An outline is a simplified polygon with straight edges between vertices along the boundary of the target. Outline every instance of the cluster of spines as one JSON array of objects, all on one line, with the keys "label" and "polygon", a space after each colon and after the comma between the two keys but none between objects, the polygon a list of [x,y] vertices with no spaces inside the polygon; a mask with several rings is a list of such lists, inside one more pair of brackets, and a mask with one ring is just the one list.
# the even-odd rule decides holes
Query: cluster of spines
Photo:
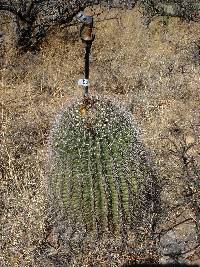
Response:
[{"label": "cluster of spines", "polygon": [[130,228],[134,220],[134,213],[136,206],[138,190],[144,178],[138,170],[137,162],[134,159],[134,149],[137,149],[137,142],[136,131],[129,117],[108,100],[96,100],[93,110],[90,115],[81,115],[79,108],[79,104],[73,105],[63,112],[58,125],[54,130],[52,136],[51,147],[54,152],[54,169],[51,175],[51,187],[54,194],[62,203],[62,208],[68,218],[73,222],[77,222],[88,230],[100,233],[105,232],[118,232],[125,233],[128,228]]}]

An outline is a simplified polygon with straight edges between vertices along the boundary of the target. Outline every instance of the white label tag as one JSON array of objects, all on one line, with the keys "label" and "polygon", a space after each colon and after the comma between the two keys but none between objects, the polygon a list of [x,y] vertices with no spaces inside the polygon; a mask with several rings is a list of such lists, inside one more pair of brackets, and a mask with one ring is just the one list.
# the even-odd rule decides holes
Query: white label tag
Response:
[{"label": "white label tag", "polygon": [[87,79],[79,79],[78,81],[78,85],[83,86],[85,87],[89,85],[89,80]]}]

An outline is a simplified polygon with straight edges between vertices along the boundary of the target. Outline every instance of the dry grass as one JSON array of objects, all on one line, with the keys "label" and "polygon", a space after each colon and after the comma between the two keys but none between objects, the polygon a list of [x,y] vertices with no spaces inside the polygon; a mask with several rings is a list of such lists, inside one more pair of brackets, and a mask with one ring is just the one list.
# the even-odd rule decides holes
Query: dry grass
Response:
[{"label": "dry grass", "polygon": [[[1,212],[1,233],[3,238],[0,255],[2,266],[37,266],[33,258],[33,252],[43,241],[45,235],[46,201],[45,169],[48,133],[55,116],[66,101],[73,97],[80,97],[82,91],[76,84],[77,79],[82,77],[84,51],[82,45],[74,33],[78,30],[76,26],[65,29],[55,29],[43,43],[40,53],[16,56],[16,52],[10,40],[12,29],[9,23],[5,27],[10,30],[6,40],[4,59],[0,73],[1,144],[0,149],[1,200],[0,204]],[[154,153],[155,161],[162,176],[170,175],[173,179],[181,169],[170,157],[168,152],[170,143],[164,138],[170,131],[176,139],[176,126],[187,138],[194,138],[196,145],[194,153],[199,150],[199,128],[200,96],[199,75],[200,71],[199,40],[200,29],[197,23],[187,23],[175,18],[170,19],[167,25],[162,24],[162,19],[158,18],[147,28],[143,27],[141,14],[138,10],[132,11],[126,11],[111,10],[102,14],[99,19],[117,16],[118,20],[114,19],[96,23],[96,38],[92,49],[91,78],[91,90],[106,94],[115,94],[131,108],[134,117],[141,130],[141,137],[146,146]],[[83,255],[79,263],[83,263],[90,259],[87,252]],[[181,191],[178,187],[174,191]],[[80,266],[93,266],[85,264]]]}]

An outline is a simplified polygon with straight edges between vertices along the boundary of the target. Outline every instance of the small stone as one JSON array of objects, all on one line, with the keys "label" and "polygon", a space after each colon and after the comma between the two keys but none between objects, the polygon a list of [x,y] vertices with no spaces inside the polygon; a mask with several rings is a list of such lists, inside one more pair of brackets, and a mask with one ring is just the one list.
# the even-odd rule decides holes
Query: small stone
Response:
[{"label": "small stone", "polygon": [[193,136],[189,135],[187,136],[186,136],[185,140],[187,145],[193,144],[195,142],[195,138]]}]

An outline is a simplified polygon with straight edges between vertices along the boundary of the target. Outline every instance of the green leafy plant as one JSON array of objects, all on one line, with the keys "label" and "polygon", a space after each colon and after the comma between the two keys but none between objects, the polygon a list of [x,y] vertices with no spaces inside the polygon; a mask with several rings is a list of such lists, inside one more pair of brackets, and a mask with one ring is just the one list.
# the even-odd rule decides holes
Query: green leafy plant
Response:
[{"label": "green leafy plant", "polygon": [[137,129],[133,121],[131,114],[109,99],[95,97],[91,97],[81,103],[75,102],[67,106],[60,115],[53,129],[50,142],[51,152],[51,160],[50,185],[51,193],[56,200],[66,218],[70,224],[88,232],[94,232],[100,235],[107,232],[115,234],[120,233],[123,237],[130,230],[136,227],[138,221],[142,226],[142,218],[149,218],[148,214],[152,212],[151,208],[153,190],[152,184],[153,176],[146,160],[142,146],[138,140]]}]

